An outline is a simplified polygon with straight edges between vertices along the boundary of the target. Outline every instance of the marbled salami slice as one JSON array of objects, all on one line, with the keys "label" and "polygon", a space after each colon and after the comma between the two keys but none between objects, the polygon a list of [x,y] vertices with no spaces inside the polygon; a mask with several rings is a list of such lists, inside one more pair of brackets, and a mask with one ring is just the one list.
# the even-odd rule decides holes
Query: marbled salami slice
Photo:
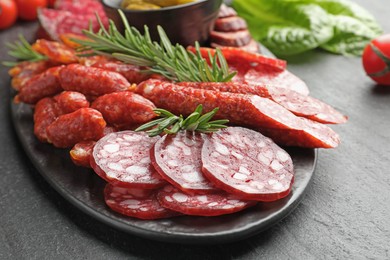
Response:
[{"label": "marbled salami slice", "polygon": [[196,133],[192,131],[182,131],[174,135],[166,135],[156,142],[153,149],[151,149],[151,160],[154,167],[164,179],[171,183],[174,186],[185,192],[196,193],[203,193],[217,190],[207,179],[205,179],[201,171],[201,150],[205,136],[204,134]]},{"label": "marbled salami slice", "polygon": [[118,187],[114,186],[111,184],[107,184],[104,191],[104,195],[106,204],[113,210],[119,213],[124,215],[141,219],[155,219],[166,218],[176,216],[181,214],[170,210],[166,208],[162,207],[156,198],[155,191],[151,190],[133,189]]},{"label": "marbled salami slice", "polygon": [[159,187],[166,183],[155,170],[151,164],[149,152],[152,146],[160,137],[148,137],[146,133],[130,131],[123,131],[109,134],[104,137],[97,142],[93,150],[93,155],[91,159],[91,166],[98,175],[110,183],[117,186],[132,188],[144,188],[151,189]]},{"label": "marbled salami slice", "polygon": [[202,150],[202,170],[206,177],[218,187],[228,192],[246,199],[261,201],[272,201],[280,199],[288,195],[290,192],[294,177],[292,160],[289,154],[279,147],[270,139],[255,131],[239,127],[230,127],[212,134],[209,138],[205,140]]},{"label": "marbled salami slice", "polygon": [[240,30],[247,29],[247,25],[246,21],[242,18],[237,16],[230,16],[232,17],[219,18],[215,21],[214,28],[215,31],[224,32],[236,31]]},{"label": "marbled salami slice", "polygon": [[38,17],[42,27],[49,37],[53,40],[59,41],[60,39],[59,35],[67,33],[71,33],[79,35],[83,35],[82,32],[83,29],[88,29],[90,25],[95,32],[99,30],[100,26],[96,18],[95,11],[99,14],[103,24],[107,29],[108,25],[108,19],[101,4],[97,1],[85,1],[77,3],[73,3],[69,1],[65,2],[61,1],[61,6],[59,6],[60,10],[45,8],[38,9]]},{"label": "marbled salami slice", "polygon": [[252,39],[250,34],[248,30],[246,29],[242,29],[244,30],[225,32],[211,31],[210,34],[210,41],[217,44],[224,46],[230,46],[239,47],[244,46],[250,43],[251,39]]},{"label": "marbled salami slice", "polygon": [[233,195],[222,191],[214,192],[215,193],[192,195],[186,194],[172,186],[169,185],[158,191],[157,198],[161,205],[166,208],[189,215],[204,216],[216,216],[234,213],[242,210],[256,204],[256,201],[243,200]]}]

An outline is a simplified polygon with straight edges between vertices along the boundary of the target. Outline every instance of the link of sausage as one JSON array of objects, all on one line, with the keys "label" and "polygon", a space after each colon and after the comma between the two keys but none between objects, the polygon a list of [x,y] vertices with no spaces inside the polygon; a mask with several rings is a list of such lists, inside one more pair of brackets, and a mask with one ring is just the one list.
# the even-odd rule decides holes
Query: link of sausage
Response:
[{"label": "link of sausage", "polygon": [[94,109],[90,108],[82,108],[75,111],[75,112],[59,116],[55,121],[46,128],[47,132],[48,141],[55,146],[60,148],[64,148],[71,147],[78,143],[82,141],[97,140],[101,138],[104,134],[104,130],[106,126],[106,123],[103,118],[100,112]]},{"label": "link of sausage", "polygon": [[34,104],[44,97],[49,97],[55,95],[63,90],[60,84],[58,76],[60,71],[63,69],[63,66],[59,66],[48,69],[44,72],[33,77],[26,83],[24,87],[20,89],[19,93],[15,97],[14,102],[23,102],[29,104]]},{"label": "link of sausage", "polygon": [[98,96],[109,93],[128,90],[131,86],[129,82],[120,74],[116,72],[108,71],[103,69],[84,66],[79,64],[70,64],[60,71],[59,77],[60,83],[63,89],[70,91],[76,91],[82,93],[87,96]]},{"label": "link of sausage", "polygon": [[339,142],[339,137],[334,131],[325,125],[296,116],[281,106],[270,100],[253,95],[237,94],[190,88],[178,86],[172,83],[155,80],[147,80],[138,85],[135,91],[151,101],[158,107],[166,109],[176,114],[189,115],[201,103],[204,108],[204,112],[210,111],[216,107],[220,108],[215,118],[225,118],[229,120],[231,124],[246,126],[256,129],[263,128],[269,128],[293,130],[297,133],[291,138],[297,138],[297,145],[301,144],[305,146],[309,143],[319,147],[328,148],[336,147]]}]

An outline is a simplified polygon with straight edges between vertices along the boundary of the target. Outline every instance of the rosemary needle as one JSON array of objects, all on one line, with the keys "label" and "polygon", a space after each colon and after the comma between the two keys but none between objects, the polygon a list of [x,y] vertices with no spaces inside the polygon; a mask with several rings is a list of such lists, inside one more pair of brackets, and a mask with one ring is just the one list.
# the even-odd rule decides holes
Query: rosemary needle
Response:
[{"label": "rosemary needle", "polygon": [[151,137],[159,135],[162,133],[171,134],[175,134],[181,130],[196,131],[206,133],[214,132],[227,127],[225,124],[229,122],[227,119],[225,119],[210,121],[213,116],[217,113],[218,109],[219,108],[215,108],[211,111],[203,115],[202,114],[203,109],[202,105],[198,105],[194,112],[190,114],[186,119],[181,115],[179,116],[175,115],[168,111],[163,109],[156,109],[154,110],[161,118],[155,120],[147,123],[137,128],[135,131],[145,131]]},{"label": "rosemary needle", "polygon": [[8,55],[17,59],[19,60],[17,62],[5,61],[1,63],[4,64],[2,65],[11,67],[16,65],[21,62],[26,61],[36,62],[35,61],[47,60],[47,57],[35,51],[32,47],[24,37],[23,35],[19,35],[19,40],[14,42],[15,43],[6,43],[6,44],[9,49]]},{"label": "rosemary needle", "polygon": [[199,43],[195,43],[196,53],[189,52],[180,44],[172,45],[161,25],[157,28],[160,39],[160,43],[151,40],[148,28],[145,24],[143,36],[136,28],[129,25],[122,11],[118,10],[124,25],[124,34],[121,34],[112,20],[109,21],[109,27],[107,31],[98,16],[97,16],[101,29],[96,33],[91,29],[82,31],[89,40],[72,39],[81,45],[80,51],[92,51],[98,54],[106,55],[131,64],[150,67],[150,72],[160,74],[174,81],[213,82],[226,82],[231,80],[235,75],[235,73],[230,73],[227,63],[220,50],[217,49],[215,56],[210,55],[209,62],[201,56]]}]

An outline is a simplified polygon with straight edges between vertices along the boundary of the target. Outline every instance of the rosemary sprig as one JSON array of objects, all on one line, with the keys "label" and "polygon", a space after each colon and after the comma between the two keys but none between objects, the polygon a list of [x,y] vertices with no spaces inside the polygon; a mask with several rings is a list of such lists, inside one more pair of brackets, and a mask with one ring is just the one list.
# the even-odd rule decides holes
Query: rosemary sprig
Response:
[{"label": "rosemary sprig", "polygon": [[230,121],[225,119],[210,121],[213,116],[217,113],[218,109],[219,108],[215,108],[211,111],[203,115],[202,114],[203,109],[202,105],[198,105],[194,112],[190,114],[186,119],[181,115],[177,116],[166,110],[162,109],[154,109],[155,113],[159,115],[161,118],[155,120],[147,123],[137,128],[135,131],[145,131],[151,137],[156,136],[162,133],[171,134],[175,134],[181,130],[196,131],[204,133],[209,133],[217,131],[222,128],[226,128],[228,126],[224,125]]},{"label": "rosemary sprig", "polygon": [[83,46],[78,50],[83,51],[92,51],[97,54],[106,55],[131,64],[150,67],[151,72],[160,74],[172,80],[177,81],[214,82],[226,82],[231,80],[235,75],[235,73],[230,73],[227,63],[220,50],[217,49],[215,57],[210,56],[210,67],[206,60],[201,56],[199,44],[195,43],[196,49],[196,53],[189,52],[182,46],[178,44],[172,45],[161,25],[157,28],[160,39],[160,43],[151,40],[148,27],[145,24],[143,36],[136,28],[129,25],[122,11],[118,10],[124,25],[125,30],[123,36],[118,30],[114,22],[110,19],[108,31],[105,29],[98,15],[97,18],[100,25],[100,31],[96,33],[91,29],[82,31],[90,40],[72,39],[76,42]]},{"label": "rosemary sprig", "polygon": [[17,59],[19,60],[14,62],[12,61],[5,61],[1,63],[5,66],[7,66],[12,67],[23,61],[29,61],[33,62],[36,61],[47,60],[47,57],[35,51],[32,47],[24,37],[23,35],[19,35],[19,40],[15,41],[12,45],[12,43],[6,43],[6,45],[10,50],[8,53],[8,55]]}]

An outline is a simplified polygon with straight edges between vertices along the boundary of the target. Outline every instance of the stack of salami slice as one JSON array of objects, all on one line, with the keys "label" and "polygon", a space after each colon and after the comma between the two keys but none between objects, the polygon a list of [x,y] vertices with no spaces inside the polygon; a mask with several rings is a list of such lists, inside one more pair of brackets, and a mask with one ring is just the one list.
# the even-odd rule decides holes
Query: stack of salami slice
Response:
[{"label": "stack of salami slice", "polygon": [[226,46],[242,48],[244,50],[252,52],[259,52],[259,46],[257,42],[253,39],[248,29],[246,21],[242,18],[238,16],[234,9],[223,4],[222,4],[217,20],[215,21],[214,30],[210,34],[210,45],[215,48],[217,47]]},{"label": "stack of salami slice", "polygon": [[96,173],[108,182],[105,192],[105,197],[107,205],[117,212],[137,218],[150,219],[175,216],[181,214],[204,216],[214,216],[233,213],[254,205],[259,201],[272,201],[280,199],[289,194],[294,178],[292,160],[288,153],[276,145],[268,138],[255,131],[239,127],[230,127],[213,134],[202,134],[184,131],[177,134],[151,138],[144,133],[129,131],[112,133],[99,140],[94,147],[91,159],[91,164]]},{"label": "stack of salami slice", "polygon": [[98,14],[103,24],[107,27],[108,25],[108,18],[100,1],[94,0],[57,0],[54,5],[54,9],[45,8],[38,10],[38,17],[42,28],[44,32],[50,39],[58,41],[62,34],[67,34],[82,35],[82,29],[88,29],[91,24],[94,31],[98,31],[100,27],[95,14]]}]

